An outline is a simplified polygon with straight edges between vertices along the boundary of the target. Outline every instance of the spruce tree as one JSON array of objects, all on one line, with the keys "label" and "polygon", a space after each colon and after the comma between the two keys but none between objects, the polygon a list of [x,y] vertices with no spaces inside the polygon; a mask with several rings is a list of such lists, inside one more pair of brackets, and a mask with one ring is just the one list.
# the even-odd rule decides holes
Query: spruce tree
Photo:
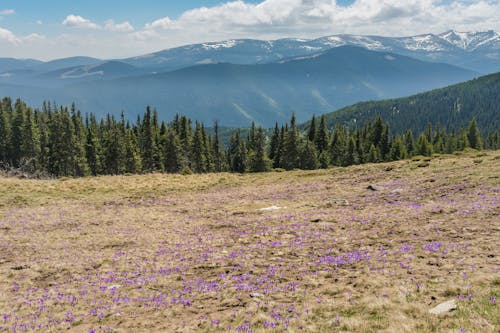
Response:
[{"label": "spruce tree", "polygon": [[181,146],[181,142],[177,133],[174,128],[167,132],[164,143],[164,159],[165,171],[169,173],[178,173],[186,164],[187,166],[187,161],[183,161],[183,151]]},{"label": "spruce tree", "polygon": [[318,130],[316,134],[315,141],[316,147],[319,153],[321,153],[327,150],[328,149],[329,141],[327,125],[327,123],[325,115],[321,115],[320,122]]},{"label": "spruce tree", "polygon": [[295,116],[293,113],[291,120],[289,129],[285,135],[282,154],[281,159],[281,166],[287,170],[291,170],[299,167],[299,148],[301,143],[301,139],[297,128],[295,122]]},{"label": "spruce tree", "polygon": [[479,150],[482,148],[482,142],[480,133],[478,128],[477,123],[475,118],[473,118],[471,122],[469,124],[467,137],[468,137],[469,144],[471,148]]},{"label": "spruce tree", "polygon": [[249,150],[249,156],[248,156],[250,167],[250,172],[264,172],[270,170],[270,161],[266,153],[266,139],[264,131],[260,126],[256,131],[254,141],[255,139],[254,146],[254,150]]},{"label": "spruce tree", "polygon": [[317,135],[316,122],[316,118],[314,114],[310,122],[310,125],[308,133],[308,140],[314,143]]},{"label": "spruce tree", "polygon": [[304,140],[300,147],[299,154],[299,165],[300,169],[309,170],[313,170],[318,168],[318,157],[317,150],[315,145],[312,141],[308,140]]}]

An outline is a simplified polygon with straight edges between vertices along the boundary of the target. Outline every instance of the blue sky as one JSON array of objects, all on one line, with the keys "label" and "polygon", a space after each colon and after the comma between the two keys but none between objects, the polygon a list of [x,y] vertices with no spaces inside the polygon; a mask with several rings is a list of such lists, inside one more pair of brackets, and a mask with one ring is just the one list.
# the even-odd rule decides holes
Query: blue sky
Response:
[{"label": "blue sky", "polygon": [[0,57],[28,57],[42,59],[50,59],[75,55],[86,55],[104,58],[134,56],[185,44],[236,38],[249,38],[272,39],[287,37],[311,38],[341,33],[360,34],[374,34],[391,36],[414,35],[428,33],[439,33],[453,28],[460,31],[481,30],[499,30],[500,0],[286,0],[144,0],[138,1],[98,0],[0,0]]}]

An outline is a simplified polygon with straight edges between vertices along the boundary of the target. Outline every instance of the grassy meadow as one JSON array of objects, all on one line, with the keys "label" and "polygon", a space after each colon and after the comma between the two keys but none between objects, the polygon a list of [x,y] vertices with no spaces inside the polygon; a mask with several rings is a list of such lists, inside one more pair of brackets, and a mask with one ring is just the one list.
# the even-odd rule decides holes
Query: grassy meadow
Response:
[{"label": "grassy meadow", "polygon": [[[382,332],[500,332],[500,197],[500,151],[469,152],[459,154],[314,171],[271,172],[262,174],[150,175],[47,180],[29,180],[0,177],[0,332]],[[448,300],[456,300],[457,309],[438,316],[428,310]]]}]

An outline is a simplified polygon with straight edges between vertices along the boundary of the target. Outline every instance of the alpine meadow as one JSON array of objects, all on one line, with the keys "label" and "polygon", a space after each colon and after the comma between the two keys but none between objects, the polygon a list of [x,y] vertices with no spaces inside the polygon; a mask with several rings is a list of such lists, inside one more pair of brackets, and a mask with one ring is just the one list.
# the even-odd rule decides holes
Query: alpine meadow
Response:
[{"label": "alpine meadow", "polygon": [[500,333],[500,82],[500,0],[384,0],[211,0],[122,2],[117,0],[72,3],[59,0],[2,0],[0,8],[0,332],[71,332],[80,333],[219,332],[250,333],[275,332]]}]

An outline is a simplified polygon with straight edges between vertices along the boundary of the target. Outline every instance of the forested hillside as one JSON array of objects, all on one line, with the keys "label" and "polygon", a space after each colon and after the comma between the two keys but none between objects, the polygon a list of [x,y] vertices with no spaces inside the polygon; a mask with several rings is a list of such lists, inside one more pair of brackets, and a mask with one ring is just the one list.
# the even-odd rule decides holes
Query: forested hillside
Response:
[{"label": "forested hillside", "polygon": [[404,98],[368,102],[356,104],[331,113],[327,115],[328,124],[332,125],[338,122],[353,126],[380,115],[390,126],[394,133],[402,133],[409,128],[416,132],[423,131],[430,123],[449,130],[457,130],[465,125],[474,117],[481,129],[485,132],[498,131],[500,127],[500,73],[485,76],[463,83]]},{"label": "forested hillside", "polygon": [[314,116],[308,131],[301,133],[293,115],[289,124],[280,126],[276,124],[269,137],[263,128],[252,125],[245,138],[238,129],[232,133],[227,148],[221,144],[217,122],[214,127],[213,135],[209,135],[204,124],[178,115],[169,123],[159,121],[157,112],[148,107],[142,117],[132,124],[123,117],[116,119],[110,115],[100,120],[93,114],[83,115],[73,106],[69,108],[44,103],[42,110],[33,109],[18,99],[14,104],[10,98],[4,98],[0,104],[0,161],[4,170],[29,176],[76,176],[155,172],[184,173],[229,172],[263,172],[272,168],[295,169],[310,169],[325,168],[332,165],[345,166],[364,163],[397,160],[416,155],[430,155],[434,152],[449,153],[469,147],[477,149],[485,148],[500,148],[499,133],[491,133],[484,139],[474,119],[458,132],[446,132],[442,129],[428,127],[421,133],[413,133],[410,129],[402,135],[392,136],[390,126],[379,117],[353,128],[338,124],[331,130],[327,127],[326,117],[322,116],[318,122]]}]

